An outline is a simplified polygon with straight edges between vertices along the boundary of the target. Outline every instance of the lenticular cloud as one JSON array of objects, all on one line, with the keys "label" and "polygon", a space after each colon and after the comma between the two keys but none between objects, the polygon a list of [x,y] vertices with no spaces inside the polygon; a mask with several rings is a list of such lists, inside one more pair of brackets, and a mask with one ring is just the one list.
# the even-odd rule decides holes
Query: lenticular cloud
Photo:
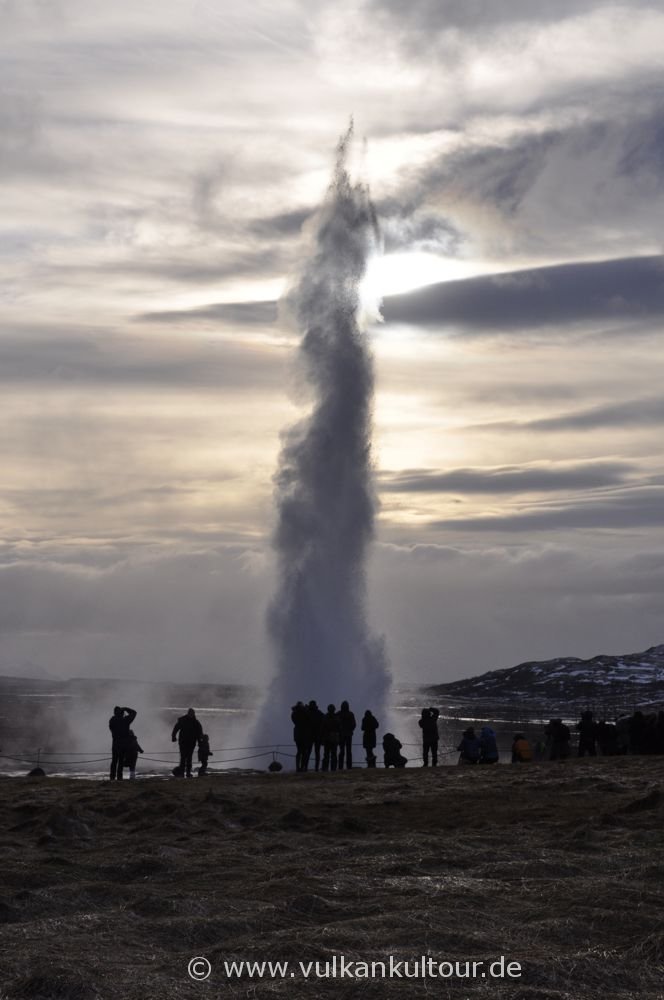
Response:
[{"label": "lenticular cloud", "polygon": [[274,544],[278,560],[278,590],[268,613],[268,627],[277,666],[258,729],[264,737],[282,742],[291,737],[290,708],[298,700],[317,699],[321,706],[347,699],[355,710],[383,711],[390,680],[383,641],[369,632],[366,611],[366,559],[373,534],[376,505],[372,481],[371,436],[373,369],[367,338],[360,322],[360,285],[377,233],[376,219],[366,186],[352,183],[347,168],[347,156],[351,131],[340,141],[333,179],[318,220],[313,251],[289,300],[302,334],[299,353],[313,402],[309,416],[285,432],[275,481],[278,519]]}]

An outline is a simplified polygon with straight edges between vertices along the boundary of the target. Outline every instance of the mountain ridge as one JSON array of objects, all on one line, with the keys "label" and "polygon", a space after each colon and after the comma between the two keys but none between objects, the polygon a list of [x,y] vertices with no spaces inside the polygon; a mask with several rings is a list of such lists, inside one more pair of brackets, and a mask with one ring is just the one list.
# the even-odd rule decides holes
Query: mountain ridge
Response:
[{"label": "mountain ridge", "polygon": [[664,704],[664,643],[640,652],[615,655],[601,654],[588,659],[573,657],[560,657],[544,661],[527,661],[511,667],[488,671],[481,675],[457,681],[427,686],[427,691],[439,699],[470,699],[495,702],[534,702],[560,705],[579,704],[620,704],[624,706],[648,706],[658,703]]}]

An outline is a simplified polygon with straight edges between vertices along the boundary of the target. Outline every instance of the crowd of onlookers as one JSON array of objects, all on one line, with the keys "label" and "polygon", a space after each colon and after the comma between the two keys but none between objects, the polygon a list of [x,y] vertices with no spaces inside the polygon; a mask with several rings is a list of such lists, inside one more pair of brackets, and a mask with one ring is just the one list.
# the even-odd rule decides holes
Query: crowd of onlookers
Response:
[{"label": "crowd of onlookers", "polygon": [[[332,771],[353,766],[352,747],[357,723],[347,701],[343,701],[338,712],[333,704],[323,713],[314,701],[296,703],[291,712],[296,750],[296,771],[307,771],[312,763],[315,770]],[[578,738],[575,750],[577,756],[610,756],[622,754],[664,754],[664,711],[647,715],[639,711],[611,722],[605,720],[595,721],[590,710],[583,712],[575,728]],[[561,718],[551,719],[544,728],[542,738],[532,741],[520,732],[514,734],[511,746],[511,763],[564,760],[572,755],[572,730]],[[460,764],[487,765],[498,763],[500,759],[497,735],[491,726],[485,724],[477,735],[473,727],[466,728],[457,749]],[[418,724],[422,732],[422,766],[437,766],[439,753],[438,708],[423,708]],[[368,767],[375,767],[378,721],[368,709],[361,720],[362,742]],[[384,767],[405,767],[408,761],[402,753],[403,745],[393,733],[386,733],[382,739]]]},{"label": "crowd of onlookers", "polygon": [[[573,731],[561,718],[551,719],[544,728],[542,737],[532,741],[522,732],[515,733],[511,745],[511,763],[564,760],[574,753],[578,756],[634,754],[664,754],[664,711],[648,714],[638,711],[610,722],[605,720],[595,721],[590,710],[583,712],[575,728],[578,739],[573,751]],[[313,700],[307,703],[299,702],[292,707],[291,716],[295,746],[295,767],[298,772],[310,770],[333,771],[353,768],[353,749],[357,720],[347,701],[343,701],[338,711],[331,703],[324,713]],[[205,774],[212,751],[194,710],[190,708],[174,725],[171,738],[179,744],[180,764],[172,770],[175,776],[192,777],[194,751],[198,748],[199,774]],[[117,706],[109,722],[112,738],[111,780],[122,779],[125,768],[134,777],[138,754],[143,751],[131,726],[137,714],[133,709]],[[456,749],[446,750],[444,754],[459,752],[458,763],[466,765],[490,765],[500,762],[497,734],[490,725],[483,725],[477,735],[473,726],[465,730]],[[423,766],[437,766],[439,758],[439,709],[430,707],[422,709],[418,722],[422,741],[421,761]],[[367,768],[376,767],[379,720],[367,709],[359,722]],[[393,733],[387,732],[382,737],[383,763],[385,767],[405,768],[408,760],[402,752],[404,746]]]}]

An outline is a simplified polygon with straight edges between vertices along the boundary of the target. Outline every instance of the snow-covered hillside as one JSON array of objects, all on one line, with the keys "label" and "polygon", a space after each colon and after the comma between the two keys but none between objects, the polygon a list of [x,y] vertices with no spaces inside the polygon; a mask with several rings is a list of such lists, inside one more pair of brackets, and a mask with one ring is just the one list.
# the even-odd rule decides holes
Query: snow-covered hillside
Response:
[{"label": "snow-covered hillside", "polygon": [[620,704],[626,707],[644,705],[664,705],[664,645],[658,645],[640,653],[613,656],[601,655],[585,660],[572,657],[562,657],[548,661],[523,663],[514,667],[491,671],[476,677],[434,686],[430,690],[439,700],[462,699],[516,703],[521,702],[563,705],[567,703],[607,704]]}]

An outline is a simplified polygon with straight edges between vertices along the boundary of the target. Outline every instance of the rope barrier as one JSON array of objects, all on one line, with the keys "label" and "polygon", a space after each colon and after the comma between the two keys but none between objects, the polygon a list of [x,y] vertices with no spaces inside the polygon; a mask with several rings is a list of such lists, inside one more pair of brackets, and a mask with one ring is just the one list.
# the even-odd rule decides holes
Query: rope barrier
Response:
[{"label": "rope barrier", "polygon": [[[109,751],[73,751],[45,750],[38,748],[34,750],[17,751],[13,754],[0,754],[0,758],[28,765],[49,765],[53,767],[85,767],[92,764],[107,763],[112,759]],[[218,767],[228,763],[235,763],[269,756],[296,759],[297,754],[292,752],[293,742],[231,747],[215,748],[210,754],[216,758],[211,764]],[[171,767],[180,754],[180,749],[170,749],[163,751],[150,751],[140,754],[139,761],[162,764]],[[446,757],[458,753],[457,747],[438,750],[438,757]],[[405,748],[422,747],[422,742],[410,742],[401,744]],[[241,753],[247,750],[256,752],[235,757],[223,756],[230,753]],[[424,761],[421,749],[419,754],[413,754],[411,759]],[[365,749],[362,743],[351,743],[353,749]]]}]

